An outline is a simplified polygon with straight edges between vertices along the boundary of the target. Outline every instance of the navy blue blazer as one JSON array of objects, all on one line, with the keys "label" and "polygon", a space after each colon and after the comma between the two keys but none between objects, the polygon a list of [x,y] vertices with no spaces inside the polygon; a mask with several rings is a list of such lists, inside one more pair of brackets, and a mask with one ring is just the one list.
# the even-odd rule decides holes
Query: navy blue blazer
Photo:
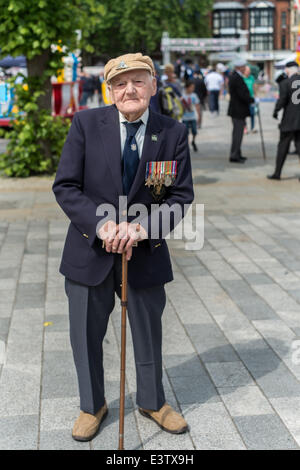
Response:
[{"label": "navy blue blazer", "polygon": [[[105,217],[95,214],[99,204],[110,203],[119,211],[119,196],[123,195],[122,182],[120,132],[118,109],[114,106],[81,111],[75,114],[62,153],[53,187],[56,200],[70,220],[59,272],[70,279],[86,285],[93,286],[103,282],[113,265],[114,256],[122,256],[114,253],[107,253],[96,233],[97,224]],[[170,205],[177,203],[182,207],[192,202],[194,197],[192,179],[190,158],[186,127],[172,119],[154,112],[150,109],[141,158],[134,182],[128,195],[128,208],[137,203],[146,205],[150,221],[152,206],[155,202],[149,188],[145,184],[146,161],[177,160],[177,175],[174,185],[168,187],[162,203]],[[172,269],[167,244],[163,238],[148,239],[138,243],[128,264],[128,283],[135,288],[144,288],[163,284],[173,279]],[[160,229],[159,237],[165,236]],[[171,223],[171,231],[174,225],[173,219]]]}]

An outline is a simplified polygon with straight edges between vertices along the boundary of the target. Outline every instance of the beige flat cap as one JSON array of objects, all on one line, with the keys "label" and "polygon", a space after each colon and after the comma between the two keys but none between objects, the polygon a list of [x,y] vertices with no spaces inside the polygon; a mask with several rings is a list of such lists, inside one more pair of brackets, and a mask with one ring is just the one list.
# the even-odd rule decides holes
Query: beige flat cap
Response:
[{"label": "beige flat cap", "polygon": [[133,70],[142,69],[149,71],[151,75],[155,76],[155,69],[152,60],[149,56],[144,56],[140,53],[136,53],[134,54],[128,54],[117,57],[108,61],[104,68],[104,78],[108,83],[114,77],[122,73]]}]

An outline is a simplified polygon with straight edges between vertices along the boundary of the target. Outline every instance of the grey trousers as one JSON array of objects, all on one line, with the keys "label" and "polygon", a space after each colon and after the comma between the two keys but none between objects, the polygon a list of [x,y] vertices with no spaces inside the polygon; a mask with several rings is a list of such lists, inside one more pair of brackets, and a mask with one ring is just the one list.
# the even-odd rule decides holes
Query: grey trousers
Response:
[{"label": "grey trousers", "polygon": [[280,131],[280,138],[277,149],[276,166],[274,174],[278,177],[282,176],[281,175],[282,169],[288,153],[291,142],[294,138],[296,150],[300,159],[300,131],[294,131],[286,132]]},{"label": "grey trousers", "polygon": [[[66,278],[65,287],[69,302],[70,338],[78,380],[81,410],[94,415],[103,406],[105,398],[102,342],[106,333],[109,317],[114,307],[115,301],[115,291],[120,298],[121,290],[121,255],[115,254],[115,261],[114,266],[107,277],[100,285],[94,286],[83,285]],[[146,409],[159,410],[165,402],[165,397],[162,382],[162,331],[161,318],[166,302],[165,290],[163,285],[144,289],[133,289],[128,284],[128,307],[127,311],[132,335],[136,370],[136,382],[137,392],[136,401],[139,406]]]},{"label": "grey trousers", "polygon": [[240,159],[241,155],[241,147],[244,131],[245,123],[245,119],[240,119],[232,118],[233,127],[232,132],[232,140],[230,154],[230,158],[234,160]]}]

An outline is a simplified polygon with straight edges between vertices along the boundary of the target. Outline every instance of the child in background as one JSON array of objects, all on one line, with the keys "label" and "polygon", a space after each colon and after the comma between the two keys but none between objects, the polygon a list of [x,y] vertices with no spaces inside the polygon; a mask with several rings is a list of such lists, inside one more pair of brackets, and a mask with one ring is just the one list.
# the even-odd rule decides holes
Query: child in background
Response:
[{"label": "child in background", "polygon": [[182,119],[182,121],[186,126],[188,130],[191,129],[192,137],[192,147],[195,152],[198,150],[195,142],[195,138],[197,134],[197,121],[200,122],[200,102],[198,96],[194,93],[195,87],[195,83],[191,80],[187,80],[185,85],[184,92],[182,96],[182,102],[184,109],[184,113]]}]

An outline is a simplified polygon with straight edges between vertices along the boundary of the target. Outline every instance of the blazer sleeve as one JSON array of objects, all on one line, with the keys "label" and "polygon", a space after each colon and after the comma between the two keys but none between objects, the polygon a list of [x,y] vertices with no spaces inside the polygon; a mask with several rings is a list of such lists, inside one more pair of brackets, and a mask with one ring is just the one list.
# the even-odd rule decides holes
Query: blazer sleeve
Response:
[{"label": "blazer sleeve", "polygon": [[[174,185],[171,185],[168,189],[168,193],[163,204],[151,211],[144,226],[148,229],[149,240],[151,251],[170,233],[185,215],[194,198],[191,164],[188,141],[188,133],[186,127],[182,125],[180,126],[181,132],[177,144],[175,154],[173,159],[177,161],[177,174]],[[169,224],[163,223],[169,219]],[[143,226],[143,219],[140,224]],[[155,238],[150,237],[155,234]]]},{"label": "blazer sleeve", "polygon": [[275,105],[275,107],[274,112],[278,112],[282,109],[286,107],[289,101],[289,94],[288,79],[286,79],[279,83],[279,97]]},{"label": "blazer sleeve", "polygon": [[87,240],[91,247],[97,237],[95,228],[102,217],[96,216],[97,205],[83,193],[83,182],[85,159],[85,139],[83,131],[81,127],[79,118],[77,112],[73,118],[71,126],[65,142],[52,189],[58,203],[72,223]]}]

